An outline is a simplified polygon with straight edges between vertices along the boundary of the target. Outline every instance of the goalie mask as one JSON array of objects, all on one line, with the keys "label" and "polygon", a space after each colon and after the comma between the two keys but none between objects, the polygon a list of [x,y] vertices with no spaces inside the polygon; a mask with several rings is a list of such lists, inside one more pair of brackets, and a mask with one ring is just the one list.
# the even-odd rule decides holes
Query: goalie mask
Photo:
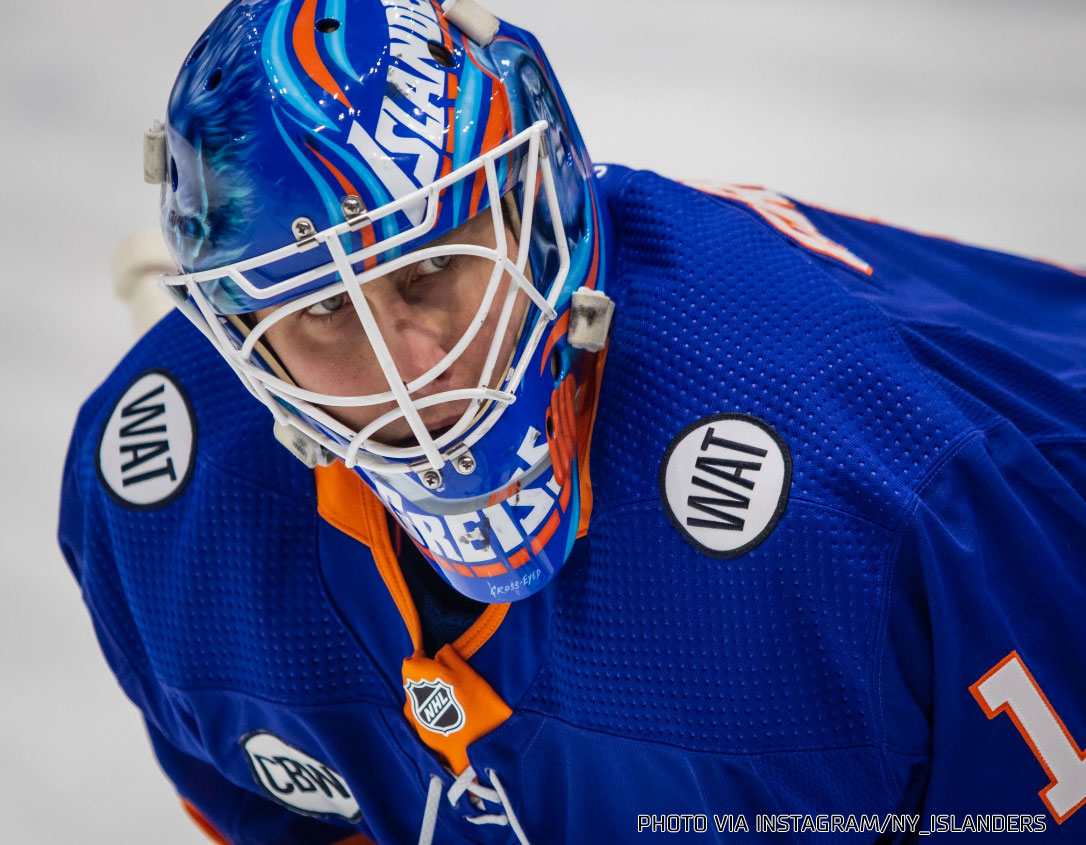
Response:
[{"label": "goalie mask", "polygon": [[[159,150],[163,231],[182,274],[163,280],[186,315],[212,341],[254,395],[273,412],[278,438],[311,466],[339,458],[361,475],[443,577],[463,594],[488,603],[522,599],[543,587],[563,564],[586,518],[587,451],[600,359],[612,308],[605,294],[607,219],[595,193],[591,163],[549,66],[533,35],[490,16],[470,0],[235,0],[213,22],[186,59],[172,91],[164,136],[152,137],[148,149]],[[335,317],[339,341],[326,343],[315,320]],[[285,340],[301,320],[307,334],[289,356]],[[412,343],[411,332],[427,334],[425,355]]]}]

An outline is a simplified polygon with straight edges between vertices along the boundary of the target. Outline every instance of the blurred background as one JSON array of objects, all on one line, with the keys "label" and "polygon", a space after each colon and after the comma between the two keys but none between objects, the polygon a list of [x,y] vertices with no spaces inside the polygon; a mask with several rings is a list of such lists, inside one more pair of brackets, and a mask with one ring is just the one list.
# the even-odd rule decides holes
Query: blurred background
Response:
[{"label": "blurred background", "polygon": [[[761,184],[822,205],[1006,250],[1086,267],[1086,4],[1078,0],[917,0],[877,3],[854,0],[486,0],[492,11],[536,32],[553,62],[594,158],[654,169],[671,177]],[[0,334],[0,381],[3,385],[0,604],[0,814],[5,842],[194,845],[205,841],[185,817],[153,761],[136,712],[122,696],[99,653],[86,612],[53,538],[61,465],[78,407],[135,340],[128,313],[112,292],[109,261],[122,237],[157,222],[157,190],[141,182],[141,135],[153,118],[162,117],[173,76],[190,47],[221,6],[220,0],[186,0],[182,3],[60,0],[46,7],[8,2],[0,32],[0,116],[5,134],[0,166],[0,267],[5,301]]]}]

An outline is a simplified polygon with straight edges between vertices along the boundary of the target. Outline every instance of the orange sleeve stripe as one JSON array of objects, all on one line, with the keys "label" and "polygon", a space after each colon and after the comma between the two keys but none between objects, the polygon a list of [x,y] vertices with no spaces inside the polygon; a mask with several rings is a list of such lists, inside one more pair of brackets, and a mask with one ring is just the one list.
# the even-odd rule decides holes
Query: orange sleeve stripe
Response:
[{"label": "orange sleeve stripe", "polygon": [[219,845],[231,845],[193,804],[186,800],[182,799],[181,803],[185,812],[208,838]]},{"label": "orange sleeve stripe", "polygon": [[304,70],[321,88],[334,98],[344,103],[349,109],[353,109],[348,99],[333,78],[321,59],[316,46],[316,10],[317,0],[306,0],[294,24],[292,35],[294,49]]}]

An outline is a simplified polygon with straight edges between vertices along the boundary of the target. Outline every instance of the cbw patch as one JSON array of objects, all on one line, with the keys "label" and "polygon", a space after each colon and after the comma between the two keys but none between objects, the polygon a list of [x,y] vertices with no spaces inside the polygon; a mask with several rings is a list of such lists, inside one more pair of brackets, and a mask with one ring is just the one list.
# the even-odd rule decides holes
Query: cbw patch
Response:
[{"label": "cbw patch", "polygon": [[787,505],[792,473],[792,456],[780,435],[762,420],[748,415],[732,413],[703,418],[685,428],[668,446],[660,466],[659,483],[661,499],[672,522],[689,542],[705,554],[720,558],[732,558],[746,553],[764,541],[776,526]]},{"label": "cbw patch", "polygon": [[101,482],[116,501],[130,508],[149,509],[163,506],[173,501],[188,483],[195,461],[197,428],[191,405],[180,383],[165,370],[150,370],[136,378],[114,405],[100,435],[96,457],[97,474]]},{"label": "cbw patch", "polygon": [[241,744],[246,753],[254,777],[267,794],[279,803],[299,813],[320,817],[336,816],[352,821],[360,818],[360,808],[342,776],[323,763],[313,758],[267,731],[257,731],[242,737]]},{"label": "cbw patch", "polygon": [[453,687],[441,680],[425,680],[423,681],[408,681],[405,686],[413,713],[417,722],[429,730],[446,735],[456,732],[464,726],[465,714],[455,695]]}]

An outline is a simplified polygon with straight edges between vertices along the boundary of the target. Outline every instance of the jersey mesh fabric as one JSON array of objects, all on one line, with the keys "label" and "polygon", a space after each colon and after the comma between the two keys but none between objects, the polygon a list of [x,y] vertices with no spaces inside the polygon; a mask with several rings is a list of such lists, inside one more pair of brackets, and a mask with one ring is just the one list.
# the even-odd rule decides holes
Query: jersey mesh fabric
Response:
[{"label": "jersey mesh fabric", "polygon": [[[877,640],[891,537],[912,498],[912,489],[970,424],[919,369],[889,320],[876,307],[855,297],[826,268],[825,261],[795,246],[745,208],[645,173],[633,173],[607,193],[616,231],[616,316],[603,387],[592,466],[615,468],[593,478],[597,505],[588,542],[563,579],[554,622],[552,659],[534,693],[536,705],[579,725],[604,730],[616,724],[633,725],[636,735],[689,748],[746,751],[840,746],[875,742],[881,728],[862,714],[873,712],[870,667]],[[668,444],[686,424],[726,411],[759,417],[782,434],[795,460],[788,510],[768,540],[741,558],[724,561],[695,553],[665,517],[657,484],[659,467]],[[613,385],[658,385],[650,395]]]},{"label": "jersey mesh fabric", "polygon": [[[538,707],[587,728],[608,731],[621,724],[628,735],[698,750],[753,753],[787,746],[803,749],[874,741],[876,726],[869,721],[868,670],[879,609],[887,531],[833,512],[795,502],[801,527],[782,535],[777,543],[730,562],[706,559],[677,578],[662,565],[658,575],[653,563],[687,556],[685,542],[676,534],[631,531],[633,522],[654,523],[660,518],[655,504],[635,505],[596,515],[591,544],[594,561],[618,553],[614,567],[574,560],[555,610],[551,659],[527,707]],[[830,570],[809,553],[816,547],[837,554],[840,567]]]},{"label": "jersey mesh fabric", "polygon": [[1016,427],[1031,439],[1069,437],[1080,437],[1081,420],[1086,419],[1086,373],[1081,390],[1069,390],[1067,382],[1056,378],[1009,351],[978,340],[960,329],[938,326],[917,325],[903,327],[902,333],[917,359],[967,396],[969,400],[980,403],[989,417],[993,411],[1015,421]]}]

